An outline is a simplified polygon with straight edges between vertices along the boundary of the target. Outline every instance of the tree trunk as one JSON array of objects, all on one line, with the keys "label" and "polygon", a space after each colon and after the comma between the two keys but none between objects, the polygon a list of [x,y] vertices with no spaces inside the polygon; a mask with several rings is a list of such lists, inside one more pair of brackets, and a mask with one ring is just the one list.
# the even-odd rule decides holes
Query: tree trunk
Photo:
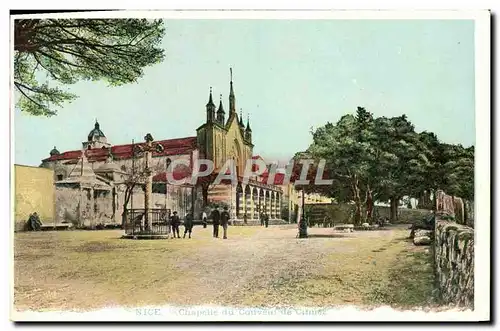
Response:
[{"label": "tree trunk", "polygon": [[355,205],[354,225],[360,225],[361,221],[361,203],[359,186],[359,182],[356,175],[355,174],[352,178],[353,180],[352,184],[353,194]]},{"label": "tree trunk", "polygon": [[431,202],[432,206],[431,210],[435,212],[437,211],[437,197],[436,195],[437,189],[435,189],[431,191],[433,195]]},{"label": "tree trunk", "polygon": [[122,224],[123,228],[125,226],[127,209],[128,204],[132,193],[133,187],[127,187],[124,194],[124,199],[122,215]]},{"label": "tree trunk", "polygon": [[374,203],[373,202],[373,198],[372,191],[369,186],[367,186],[366,201],[366,221],[371,223],[372,219],[373,211],[373,207]]},{"label": "tree trunk", "polygon": [[399,202],[401,199],[401,197],[396,197],[395,204],[395,213],[396,221],[400,220],[399,219]]},{"label": "tree trunk", "polygon": [[397,220],[397,201],[396,197],[391,197],[390,202],[390,222],[393,223]]}]

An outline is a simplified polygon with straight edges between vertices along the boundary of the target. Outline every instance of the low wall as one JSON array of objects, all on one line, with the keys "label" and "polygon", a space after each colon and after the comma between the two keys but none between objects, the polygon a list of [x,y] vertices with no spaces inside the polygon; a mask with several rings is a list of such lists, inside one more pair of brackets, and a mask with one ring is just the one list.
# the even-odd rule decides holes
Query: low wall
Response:
[{"label": "low wall", "polygon": [[[318,222],[322,223],[324,217],[328,215],[334,218],[335,222],[333,223],[347,223],[352,222],[349,218],[354,208],[354,205],[342,203],[338,204],[306,204],[306,211],[311,217],[310,223]],[[402,224],[414,223],[415,221],[420,220],[430,214],[433,211],[424,209],[418,209],[398,208],[398,218],[395,223]],[[380,217],[385,217],[390,218],[390,207],[384,206],[374,206],[374,215],[378,215]]]},{"label": "low wall", "polygon": [[474,300],[474,232],[473,228],[445,220],[436,216],[434,249],[435,259],[436,276],[441,297],[442,303],[465,307],[473,308]]},{"label": "low wall", "polygon": [[54,222],[55,216],[55,201],[54,174],[53,170],[37,167],[18,165],[14,165],[14,225],[14,230],[19,231],[23,230],[25,224],[28,219],[30,214],[37,212],[43,224],[48,224]]},{"label": "low wall", "polygon": [[[402,208],[398,208],[398,218],[395,223],[401,224],[405,224],[412,223],[425,217],[433,211],[426,209],[418,209]],[[381,217],[385,217],[390,218],[390,207],[386,206],[375,206],[373,211],[377,213]]]}]

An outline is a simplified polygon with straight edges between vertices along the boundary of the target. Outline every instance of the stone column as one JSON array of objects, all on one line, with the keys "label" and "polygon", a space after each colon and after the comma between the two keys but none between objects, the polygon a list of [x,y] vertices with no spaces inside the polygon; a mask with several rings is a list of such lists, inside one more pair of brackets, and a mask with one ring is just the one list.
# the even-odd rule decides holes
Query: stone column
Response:
[{"label": "stone column", "polygon": [[[146,178],[145,189],[145,198],[144,202],[145,210],[145,217],[144,219],[150,232],[152,229],[152,218],[150,214],[151,212],[151,208],[152,186],[152,172],[150,168],[151,162],[151,152],[149,148],[145,151],[145,162],[146,160],[145,169]],[[148,147],[152,144],[148,143]]]},{"label": "stone column", "polygon": [[279,192],[277,192],[277,198],[276,196],[277,202],[277,218],[280,219],[281,219],[281,212],[282,208],[281,203],[281,193]]},{"label": "stone column", "polygon": [[[255,196],[254,197],[254,201],[253,208],[254,206],[253,212],[254,210],[252,217],[254,219],[258,219],[258,208],[260,196],[260,191],[257,187],[256,192],[257,192]],[[252,193],[253,195],[253,192]]]},{"label": "stone column", "polygon": [[250,220],[254,219],[254,202],[253,189],[249,184],[248,186],[250,190],[250,213],[246,216],[248,216],[248,220]]},{"label": "stone column", "polygon": [[246,195],[246,185],[242,185],[242,201],[243,205],[241,218],[243,219],[244,215],[246,212],[246,200],[247,202]]},{"label": "stone column", "polygon": [[269,210],[270,196],[270,192],[268,190],[264,190],[264,210],[267,215],[270,215]]},{"label": "stone column", "polygon": [[276,208],[274,204],[274,191],[271,191],[269,195],[269,218],[273,219],[275,214]]},{"label": "stone column", "polygon": [[282,210],[281,201],[281,193],[277,192],[277,198],[276,196],[277,202],[277,218],[280,219],[281,219],[281,208]]},{"label": "stone column", "polygon": [[154,142],[152,135],[148,133],[144,138],[146,143],[142,146],[139,145],[135,147],[134,153],[144,153],[145,161],[145,167],[144,171],[146,176],[145,184],[144,197],[144,204],[145,214],[144,221],[150,231],[152,230],[151,204],[152,192],[152,178],[153,176],[151,168],[152,164],[151,160],[153,151],[159,152],[163,152],[163,147],[161,144]]}]

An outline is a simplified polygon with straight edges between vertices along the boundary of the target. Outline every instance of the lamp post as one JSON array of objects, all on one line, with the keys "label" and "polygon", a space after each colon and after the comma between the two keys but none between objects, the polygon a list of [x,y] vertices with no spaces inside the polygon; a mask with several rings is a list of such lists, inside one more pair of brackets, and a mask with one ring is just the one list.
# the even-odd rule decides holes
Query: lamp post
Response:
[{"label": "lamp post", "polygon": [[302,213],[301,218],[299,222],[299,238],[306,238],[308,237],[307,232],[307,222],[305,216],[305,199],[304,190],[302,190]]}]

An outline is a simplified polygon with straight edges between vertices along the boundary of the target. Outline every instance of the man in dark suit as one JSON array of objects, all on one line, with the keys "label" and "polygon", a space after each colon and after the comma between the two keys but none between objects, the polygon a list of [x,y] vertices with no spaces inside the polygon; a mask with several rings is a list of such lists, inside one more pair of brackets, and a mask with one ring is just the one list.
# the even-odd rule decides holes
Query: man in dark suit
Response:
[{"label": "man in dark suit", "polygon": [[183,238],[185,238],[187,233],[189,233],[189,238],[191,238],[192,230],[194,223],[193,216],[191,212],[188,212],[185,218],[184,225],[185,229],[184,233]]},{"label": "man in dark suit", "polygon": [[171,220],[172,227],[173,233],[173,238],[175,238],[177,233],[177,238],[180,238],[179,229],[180,223],[180,219],[178,215],[177,216],[177,211],[174,211]]},{"label": "man in dark suit", "polygon": [[219,227],[220,223],[220,213],[217,207],[215,207],[212,212],[211,215],[212,220],[213,224],[213,236],[214,238],[218,238]]},{"label": "man in dark suit", "polygon": [[223,239],[227,239],[227,230],[230,217],[228,210],[228,207],[224,207],[224,209],[220,216],[221,222],[221,224],[223,228]]}]

